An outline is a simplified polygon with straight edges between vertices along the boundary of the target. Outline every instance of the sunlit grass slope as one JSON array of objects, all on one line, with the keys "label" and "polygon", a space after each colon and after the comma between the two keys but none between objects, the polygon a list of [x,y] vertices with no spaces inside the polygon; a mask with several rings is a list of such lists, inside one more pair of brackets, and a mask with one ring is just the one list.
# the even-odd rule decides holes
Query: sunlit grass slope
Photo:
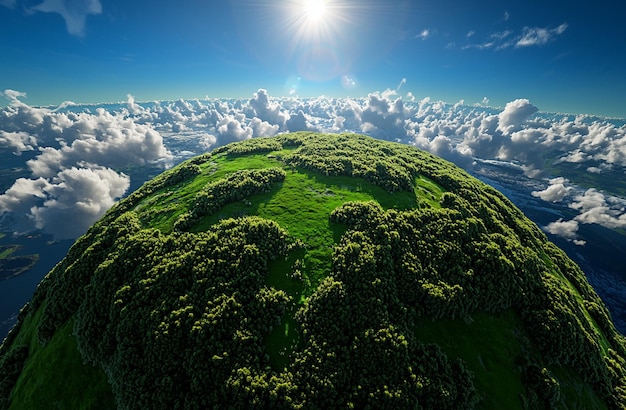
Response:
[{"label": "sunlit grass slope", "polygon": [[431,408],[435,409],[620,408],[626,406],[626,346],[623,336],[617,333],[603,304],[578,267],[544,237],[540,230],[502,195],[444,160],[405,145],[380,141],[365,136],[294,133],[232,144],[188,161],[160,175],[115,206],[71,248],[66,258],[47,275],[0,349],[0,406],[11,408],[322,408]]}]

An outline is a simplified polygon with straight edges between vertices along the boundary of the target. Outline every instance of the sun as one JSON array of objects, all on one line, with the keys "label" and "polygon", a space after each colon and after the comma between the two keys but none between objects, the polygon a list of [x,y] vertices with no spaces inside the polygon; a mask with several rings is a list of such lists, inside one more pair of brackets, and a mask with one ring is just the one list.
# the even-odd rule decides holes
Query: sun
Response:
[{"label": "sun", "polygon": [[285,32],[289,33],[288,40],[288,49],[290,53],[298,49],[302,50],[314,47],[330,47],[338,42],[341,38],[348,21],[348,11],[347,0],[280,0],[271,0],[283,5],[284,25]]},{"label": "sun", "polygon": [[327,13],[327,6],[325,0],[304,0],[304,13],[307,20],[314,23],[322,21]]}]

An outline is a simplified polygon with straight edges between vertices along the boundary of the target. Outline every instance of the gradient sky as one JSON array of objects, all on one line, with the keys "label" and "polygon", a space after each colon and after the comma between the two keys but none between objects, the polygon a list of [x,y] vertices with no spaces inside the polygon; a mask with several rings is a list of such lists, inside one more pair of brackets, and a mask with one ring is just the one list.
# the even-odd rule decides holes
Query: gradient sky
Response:
[{"label": "gradient sky", "polygon": [[613,0],[599,0],[594,2],[459,0],[415,1],[391,0],[326,0],[321,12],[304,0],[241,0],[219,1],[195,0],[0,0],[0,90],[11,89],[26,93],[25,102],[31,105],[53,105],[68,100],[80,103],[125,101],[127,93],[140,100],[216,97],[248,97],[261,87],[276,95],[360,97],[374,91],[399,88],[399,94],[450,102],[481,103],[500,107],[517,98],[527,98],[542,111],[594,114],[626,118],[626,4]]}]

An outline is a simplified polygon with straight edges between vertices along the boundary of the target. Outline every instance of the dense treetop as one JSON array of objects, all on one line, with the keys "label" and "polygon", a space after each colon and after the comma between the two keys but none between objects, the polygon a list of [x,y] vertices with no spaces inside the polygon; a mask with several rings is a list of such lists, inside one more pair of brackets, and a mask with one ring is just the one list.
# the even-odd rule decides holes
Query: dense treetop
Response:
[{"label": "dense treetop", "polygon": [[587,408],[626,408],[626,340],[613,327],[608,311],[577,266],[501,194],[444,160],[412,147],[351,134],[296,133],[234,143],[188,161],[160,175],[116,205],[71,248],[67,256],[46,276],[0,349],[0,408],[80,407],[159,408],[419,408],[554,408],[575,404]]}]

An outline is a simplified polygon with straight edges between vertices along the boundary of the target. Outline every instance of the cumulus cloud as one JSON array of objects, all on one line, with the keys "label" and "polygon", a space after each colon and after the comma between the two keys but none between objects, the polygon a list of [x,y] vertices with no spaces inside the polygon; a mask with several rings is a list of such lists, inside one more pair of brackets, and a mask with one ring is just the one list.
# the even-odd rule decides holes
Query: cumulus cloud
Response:
[{"label": "cumulus cloud", "polygon": [[69,103],[55,109],[31,107],[21,101],[25,94],[7,89],[3,94],[12,103],[0,111],[0,151],[18,153],[29,151],[38,153],[25,162],[32,178],[19,178],[0,198],[0,214],[6,219],[8,214],[15,223],[14,230],[22,232],[38,229],[61,238],[75,237],[81,234],[124,194],[129,187],[129,176],[114,170],[155,161],[171,158],[170,154],[163,143],[162,136],[151,125],[135,122],[126,111],[115,113],[99,108],[93,113],[68,111]]},{"label": "cumulus cloud", "polygon": [[529,100],[525,99],[518,99],[506,104],[505,108],[498,116],[499,120],[498,129],[505,134],[509,134],[513,131],[519,129],[525,121],[538,111],[537,107],[531,104]]},{"label": "cumulus cloud", "polygon": [[19,178],[0,198],[0,213],[12,212],[16,221],[16,231],[29,232],[34,227],[61,239],[75,238],[82,234],[114,204],[129,188],[129,178],[110,169],[101,167],[79,168],[72,167],[61,171],[51,179],[40,178],[34,179]]},{"label": "cumulus cloud", "polygon": [[37,138],[31,135],[26,132],[9,132],[0,130],[0,146],[5,146],[11,148],[17,154],[26,151],[33,151],[37,145]]},{"label": "cumulus cloud", "polygon": [[[385,139],[401,139],[406,135],[405,122],[408,113],[405,109],[403,100],[393,91],[387,90],[386,92],[369,94],[366,104],[360,113],[361,125],[361,131]],[[393,101],[390,97],[396,97]]]},{"label": "cumulus cloud", "polygon": [[624,205],[623,201],[617,198],[611,198],[613,205],[609,204],[605,195],[594,188],[590,188],[581,195],[576,196],[573,203],[569,207],[577,210],[581,213],[575,219],[581,223],[590,224],[597,224],[612,229],[626,227],[626,214],[624,211]]},{"label": "cumulus cloud", "polygon": [[572,187],[566,187],[567,180],[561,177],[557,178],[550,179],[550,184],[545,190],[539,191],[533,191],[531,194],[536,197],[538,197],[545,201],[550,202],[561,202],[568,194],[572,189]]},{"label": "cumulus cloud", "polygon": [[259,89],[249,101],[249,105],[252,110],[252,116],[272,124],[278,125],[280,129],[285,129],[286,122],[289,118],[289,114],[282,109],[281,105],[277,102],[270,102],[267,90],[263,89]]},{"label": "cumulus cloud", "polygon": [[[230,142],[300,130],[316,130],[324,132],[359,132],[383,139],[410,144],[443,157],[470,170],[478,160],[485,161],[496,160],[522,170],[531,178],[543,177],[547,152],[550,160],[573,163],[578,167],[591,173],[604,172],[626,166],[626,125],[583,115],[574,117],[542,114],[528,99],[513,100],[499,111],[480,105],[450,104],[425,98],[419,100],[410,92],[403,98],[398,92],[407,83],[403,78],[397,88],[369,94],[366,98],[319,98],[309,99],[271,97],[266,89],[259,89],[250,99],[221,99],[185,100],[139,103],[129,94],[126,103],[107,110],[93,106],[78,106],[68,103],[53,110],[28,106],[22,100],[27,96],[19,91],[7,90],[1,94],[11,103],[0,111],[0,150],[16,154],[29,152],[25,165],[31,174],[30,184],[38,186],[43,183],[52,184],[63,170],[112,168],[122,178],[121,170],[133,165],[158,163],[164,166]],[[608,227],[622,226],[625,218],[618,202],[598,192],[584,193],[563,178],[551,178],[544,189],[535,190],[531,195],[549,202],[568,202],[581,213],[574,221],[578,223],[598,223]],[[15,195],[27,185],[23,180],[4,200],[5,213],[9,203],[37,199],[42,191],[31,187],[29,197]],[[165,140],[172,146],[185,145],[176,152],[168,152]],[[554,230],[574,227],[574,222],[550,227]],[[45,226],[45,212],[39,212],[39,226]]]},{"label": "cumulus cloud", "polygon": [[[607,196],[594,188],[590,188],[580,194],[575,196],[573,201],[569,204],[569,208],[577,210],[579,214],[571,220],[567,221],[560,220],[552,223],[544,228],[546,231],[562,237],[568,240],[572,240],[580,242],[577,238],[577,233],[579,224],[596,224],[611,229],[622,229],[626,228],[626,200],[621,198],[611,196]],[[560,185],[558,183],[552,186]]]},{"label": "cumulus cloud", "polygon": [[241,124],[240,119],[230,115],[223,117],[219,123],[217,130],[222,144],[249,139],[253,136],[253,129]]},{"label": "cumulus cloud", "polygon": [[544,230],[552,234],[563,238],[569,241],[573,241],[579,245],[583,245],[586,243],[583,241],[578,239],[578,235],[579,225],[578,221],[574,220],[567,221],[563,221],[563,219],[559,219],[559,220],[551,223],[544,227]]},{"label": "cumulus cloud", "polygon": [[41,154],[27,163],[34,176],[52,177],[59,169],[64,169],[82,162],[87,162],[97,164],[105,164],[112,167],[121,167],[134,164],[144,164],[149,161],[164,157],[169,155],[163,143],[161,135],[149,126],[138,124],[131,120],[120,115],[114,115],[100,108],[95,115],[85,114],[57,114],[56,125],[62,124],[62,128],[57,129],[56,138],[61,146],[57,148],[50,146],[39,148]]},{"label": "cumulus cloud", "polygon": [[69,33],[76,36],[84,36],[86,19],[88,15],[97,15],[102,13],[102,7],[99,0],[45,0],[40,4],[31,8],[34,11],[59,14],[64,20]]},{"label": "cumulus cloud", "polygon": [[291,115],[289,119],[286,124],[288,130],[292,132],[299,131],[305,131],[314,129],[310,122],[310,116],[304,113],[304,112],[301,108],[295,115]]}]

